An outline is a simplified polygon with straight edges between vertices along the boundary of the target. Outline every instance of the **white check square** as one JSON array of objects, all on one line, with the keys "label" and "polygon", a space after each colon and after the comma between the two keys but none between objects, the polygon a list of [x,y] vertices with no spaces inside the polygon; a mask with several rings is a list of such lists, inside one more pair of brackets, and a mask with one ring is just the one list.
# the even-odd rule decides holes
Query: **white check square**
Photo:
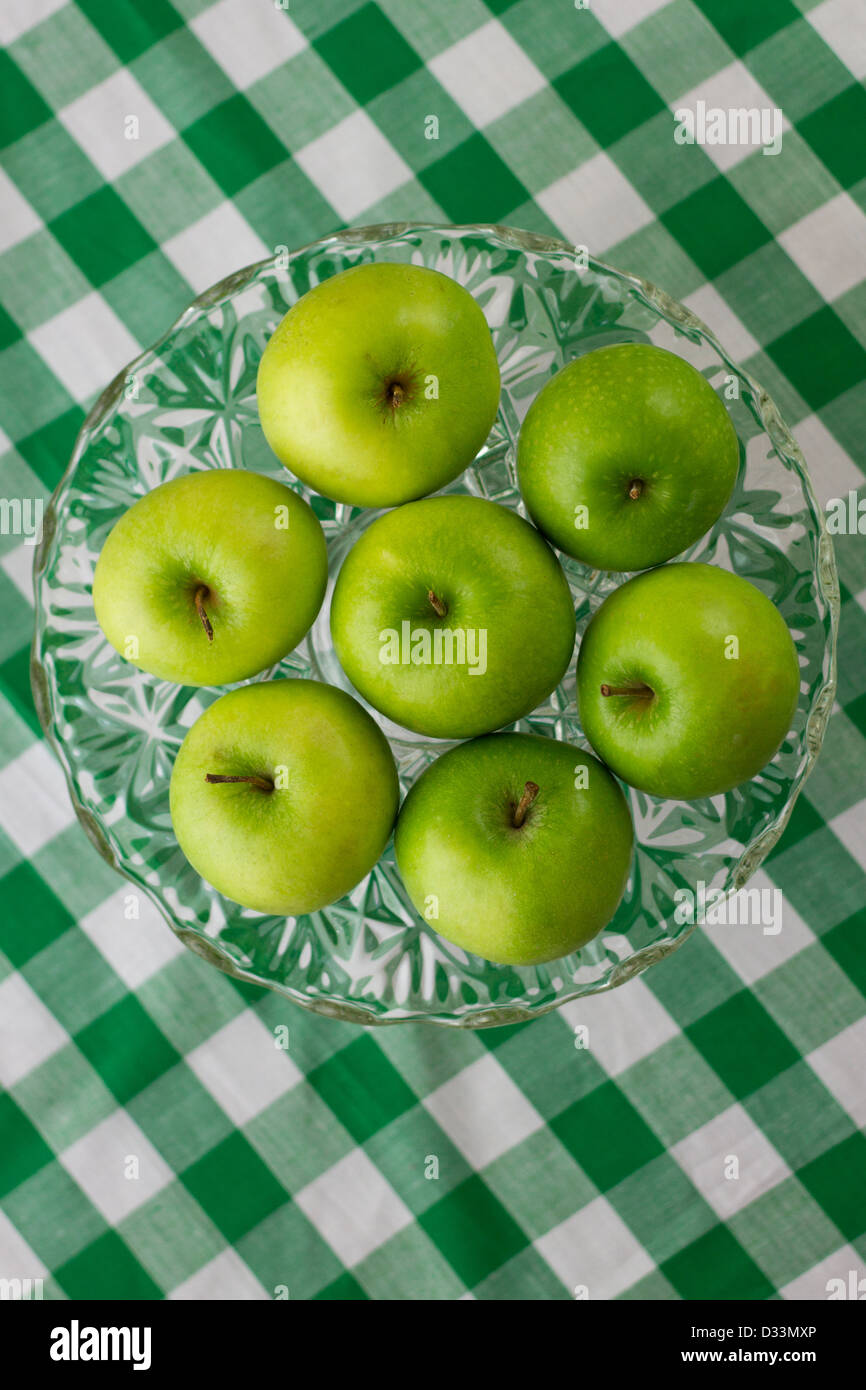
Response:
[{"label": "white check square", "polygon": [[669,4],[672,0],[590,0],[589,8],[594,17],[599,20],[612,38],[618,38],[652,15]]},{"label": "white check square", "polygon": [[411,179],[413,173],[364,111],[359,109],[296,153],[295,158],[298,165],[344,221],[349,222]]},{"label": "white check square", "polygon": [[605,1197],[600,1196],[535,1242],[535,1248],[573,1296],[576,1289],[586,1289],[590,1301],[608,1301],[635,1284],[655,1268],[654,1262]]},{"label": "white check square", "polygon": [[175,131],[127,68],[122,68],[58,112],[58,119],[80,146],[107,181],[112,181],[175,138]]},{"label": "white check square", "polygon": [[272,1],[251,6],[247,0],[220,0],[190,20],[190,27],[198,39],[239,90],[243,90],[299,53],[307,46],[307,40],[283,8],[278,8]]},{"label": "white check square", "polygon": [[299,1083],[303,1078],[297,1066],[276,1043],[275,1035],[266,1028],[252,1011],[247,1010],[236,1017],[209,1038],[186,1057],[187,1064],[236,1126],[242,1126]]},{"label": "white check square", "polygon": [[777,239],[788,255],[828,302],[834,300],[866,279],[866,216],[847,193],[842,192],[780,233]]},{"label": "white check square", "polygon": [[184,954],[184,947],[171,930],[162,915],[146,896],[131,884],[127,884],[81,919],[81,928],[129,989],[136,989],[176,956]]},{"label": "white check square", "polygon": [[559,1011],[573,1029],[580,1027],[588,1030],[587,1049],[601,1064],[610,1077],[618,1075],[653,1052],[679,1033],[678,1026],[642,980],[636,979],[614,990],[576,1000]]},{"label": "white check square", "polygon": [[168,1301],[258,1301],[269,1300],[271,1296],[233,1249],[226,1249],[168,1294]]},{"label": "white check square", "polygon": [[478,129],[487,126],[544,88],[547,80],[499,22],[494,18],[434,57],[429,64],[430,71]]},{"label": "white check square", "polygon": [[861,1128],[866,1128],[866,1089],[863,1078],[866,1073],[866,1018],[862,1018],[808,1055],[806,1060],[833,1096]]},{"label": "white check square", "polygon": [[866,79],[866,31],[862,0],[826,0],[806,13],[805,17],[828,46],[858,80]]},{"label": "white check square", "polygon": [[412,1222],[412,1213],[363,1151],[356,1148],[296,1194],[295,1202],[346,1267],[352,1267]]},{"label": "white check square", "polygon": [[[776,130],[782,135],[792,127],[783,114],[779,119],[774,114],[777,106],[741,61],[737,60],[706,79],[698,86],[669,104],[673,112],[687,110],[697,113],[699,102],[704,102],[706,113],[719,110],[725,113],[724,129],[728,140],[738,139],[738,143],[702,143],[701,147],[720,171],[725,172],[740,163],[760,149],[764,131],[771,139]],[[730,111],[737,112],[737,127],[733,128]],[[672,159],[680,151],[672,138]],[[768,159],[779,156],[761,156]]]},{"label": "white check square", "polygon": [[423,1105],[476,1170],[480,1170],[543,1126],[543,1119],[511,1079],[492,1053],[488,1053],[460,1071],[424,1099]]},{"label": "white check square", "polygon": [[734,1104],[672,1147],[671,1154],[721,1220],[726,1220],[791,1175],[788,1166],[739,1104]]},{"label": "white check square", "polygon": [[102,390],[127,363],[140,352],[139,344],[119,318],[100,295],[95,291],[29,332],[28,339],[75,400],[83,402]]},{"label": "white check square", "polygon": [[275,253],[257,235],[232,203],[224,202],[163,244],[163,252],[196,293],[200,293],[239,268],[266,258]]},{"label": "white check square", "polygon": [[59,1161],[109,1223],[116,1224],[142,1205],[174,1180],[173,1172],[126,1111],[118,1109],[59,1155]]},{"label": "white check square", "polygon": [[47,843],[73,823],[75,817],[61,768],[44,742],[33,744],[0,771],[0,827],[24,857],[31,857]]},{"label": "white check square", "polygon": [[0,220],[0,254],[40,230],[43,224],[40,218],[20,192],[17,186],[4,170],[0,169],[0,206],[2,213]]},{"label": "white check square", "polygon": [[654,213],[605,152],[601,151],[578,168],[551,184],[536,197],[536,201],[566,237],[576,245],[584,245],[593,253],[599,253],[632,235],[654,220]]},{"label": "white check square", "polygon": [[813,414],[806,417],[793,427],[793,433],[805,456],[814,488],[820,504],[825,508],[830,499],[847,499],[850,490],[857,490],[863,486],[866,476],[823,423],[819,417]]},{"label": "white check square", "polygon": [[[69,1040],[68,1035],[23,977],[17,973],[11,973],[0,985],[0,1085],[8,1089],[62,1048]],[[28,923],[23,921],[19,923],[22,934],[27,932]]]}]

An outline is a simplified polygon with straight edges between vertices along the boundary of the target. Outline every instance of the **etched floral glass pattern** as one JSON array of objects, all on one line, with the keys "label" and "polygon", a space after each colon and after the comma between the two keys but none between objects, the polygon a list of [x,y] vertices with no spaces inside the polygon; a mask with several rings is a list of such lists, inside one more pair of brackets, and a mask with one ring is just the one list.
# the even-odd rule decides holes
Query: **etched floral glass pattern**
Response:
[{"label": "etched floral glass pattern", "polygon": [[[469,1028],[525,1020],[571,999],[617,985],[672,952],[694,928],[675,916],[678,889],[741,887],[776,842],[821,744],[834,690],[838,592],[833,554],[800,452],[767,393],[734,364],[696,316],[649,284],[579,255],[563,242],[498,227],[441,228],[400,224],[344,233],[239,272],[197,299],[163,338],[113,381],[85,421],[71,463],[50,505],[36,562],[37,616],[31,676],[41,722],[64,767],[79,818],[102,855],[155,902],[184,944],[234,976],[266,986],[317,1012],[368,1024],[420,1019]],[[390,847],[377,867],[352,893],[326,910],[296,920],[255,915],[220,896],[192,870],[173,839],[167,790],[174,756],[190,724],[222,690],[178,687],[136,671],[108,646],[95,621],[90,592],[95,562],[112,523],[144,492],[191,469],[243,467],[291,481],[264,441],[257,417],[254,379],[264,343],[288,307],[311,286],[345,268],[376,258],[425,264],[455,277],[475,295],[491,326],[502,371],[502,404],[495,428],[475,463],[449,491],[470,492],[520,511],[513,452],[521,420],[538,390],[565,361],[607,343],[649,341],[671,348],[694,364],[726,399],[741,444],[740,482],[722,521],[684,556],[729,567],[756,584],[781,611],[797,644],[803,682],[793,729],[774,761],[749,783],[723,796],[692,803],[658,800],[628,789],[638,845],[628,888],[615,918],[598,938],[569,958],[533,968],[501,967],[466,954],[438,937],[407,901]],[[349,688],[329,642],[328,612],[334,577],[350,545],[377,514],[322,500],[291,480],[311,502],[326,531],[330,560],[329,594],[311,634],[280,666],[256,678],[310,676]],[[577,716],[573,662],[563,683],[531,716],[512,727],[586,745]],[[452,744],[411,735],[372,712],[391,739],[404,793],[429,762]],[[565,561],[581,632],[602,599],[625,578]]]}]

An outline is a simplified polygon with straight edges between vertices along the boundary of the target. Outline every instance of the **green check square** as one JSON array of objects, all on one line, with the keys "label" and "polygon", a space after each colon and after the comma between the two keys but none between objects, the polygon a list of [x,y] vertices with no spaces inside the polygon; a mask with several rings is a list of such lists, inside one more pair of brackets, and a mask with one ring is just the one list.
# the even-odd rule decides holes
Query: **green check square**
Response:
[{"label": "green check square", "polygon": [[[866,408],[866,381],[861,381],[855,387],[843,392],[820,411],[820,418],[835,437],[855,460],[862,459],[862,422]],[[860,463],[861,469],[866,467],[866,459]]]},{"label": "green check square", "polygon": [[636,1062],[617,1078],[617,1085],[668,1149],[725,1110],[734,1101],[731,1093],[686,1037],[680,1034],[670,1039],[648,1057]]},{"label": "green check square", "polygon": [[4,1203],[6,1214],[42,1262],[54,1271],[83,1250],[107,1231],[106,1222],[65,1169],[57,1161],[53,1161],[39,1171],[7,1198]]},{"label": "green check square", "polygon": [[[20,655],[23,651],[26,657],[32,631],[33,619],[32,607],[5,573],[0,572],[0,610],[3,614],[3,627],[0,631],[0,678],[11,682],[13,691],[17,683],[17,667],[13,670],[7,669],[10,661],[20,661]],[[7,544],[2,547],[4,551],[15,549],[7,542],[12,538],[6,538]]]},{"label": "green check square", "polygon": [[325,1301],[367,1301],[367,1294],[355,1278],[347,1272],[316,1293],[315,1299]]},{"label": "green check square", "polygon": [[52,111],[7,51],[0,49],[0,85],[4,98],[0,123],[0,149],[10,145],[51,118]]},{"label": "green check square", "polygon": [[826,1151],[798,1170],[797,1177],[826,1214],[835,1224],[849,1242],[859,1238],[866,1230],[866,1204],[863,1199],[862,1178],[866,1168],[866,1137],[859,1131]]},{"label": "green check square", "polygon": [[[45,1004],[70,1034],[74,1034],[94,1023],[98,1028],[101,1016],[125,997],[125,989],[118,977],[80,927],[76,926],[41,951],[22,967],[22,973]],[[76,980],[76,990],[69,990],[69,980]]]},{"label": "green check square", "polygon": [[400,1072],[418,1097],[426,1096],[481,1057],[484,1050],[480,1037],[469,1030],[431,1029],[425,1031],[424,1048],[418,1048],[413,1028],[383,1028],[378,1039],[380,1048]]},{"label": "green check square", "polygon": [[[822,821],[827,822],[857,804],[863,798],[863,779],[859,768],[862,746],[863,731],[853,722],[849,710],[847,717],[834,714],[828,722],[822,757],[811,772],[808,787],[810,800],[819,813]],[[866,648],[866,615],[857,603],[846,604],[844,623],[840,624],[839,669],[848,676],[851,691],[861,689],[853,678],[858,669],[858,657]],[[840,682],[839,697],[844,700],[847,693]]]},{"label": "green check square", "polygon": [[309,1085],[298,1085],[279,1098],[246,1124],[244,1131],[247,1139],[274,1172],[288,1192],[294,1194],[349,1153],[353,1147],[351,1138],[331,1110]]},{"label": "green check square", "polygon": [[175,31],[153,46],[145,50],[130,66],[130,71],[175,130],[184,129],[234,94],[234,88],[228,77],[190,30],[184,28]]},{"label": "green check square", "polygon": [[[662,221],[709,280],[718,276],[771,239],[770,232],[726,179],[721,175],[696,190],[662,214]],[[724,228],[724,235],[719,236],[719,228]]]},{"label": "green check square", "polygon": [[314,184],[293,160],[286,159],[242,190],[234,200],[235,205],[252,228],[267,245],[273,248],[284,246],[290,249],[313,240],[333,223],[333,211]]},{"label": "green check square", "polygon": [[[533,1106],[547,1120],[562,1111],[564,1102],[577,1100],[606,1081],[606,1073],[588,1048],[581,1046],[582,1037],[568,1028],[559,1013],[552,1013],[512,1030],[498,1028],[482,1034],[485,1044],[496,1046],[497,1059]],[[510,1031],[512,1035],[499,1044],[499,1035]]]},{"label": "green check square", "polygon": [[415,1106],[369,1139],[364,1146],[367,1154],[405,1204],[416,1215],[427,1209],[471,1175],[471,1169],[462,1155],[429,1113],[419,1106]]},{"label": "green check square", "polygon": [[160,250],[155,250],[102,287],[102,296],[136,339],[142,343],[152,342],[161,336],[184,309],[189,299],[189,288],[185,280]]},{"label": "green check square", "polygon": [[673,138],[675,124],[669,111],[660,113],[621,138],[609,150],[610,156],[632,185],[658,215],[712,181],[717,175],[716,166],[698,144],[677,146]]},{"label": "green check square", "polygon": [[685,1029],[686,1034],[735,1097],[739,1099],[757,1090],[786,1068],[798,1061],[798,1055],[793,1045],[751,992],[744,989]]},{"label": "green check square", "polygon": [[110,186],[105,186],[63,213],[50,224],[50,229],[61,245],[94,286],[100,286],[155,249],[155,242],[130,211],[127,205]]},{"label": "green check square", "polygon": [[[176,140],[153,153],[119,178],[115,184],[116,191],[140,223],[156,241],[164,242],[216,208],[224,200],[221,190],[182,141]],[[183,198],[178,198],[176,190],[183,187]]]},{"label": "green check square", "polygon": [[118,59],[75,4],[67,4],[27,31],[15,42],[10,51],[16,62],[55,112],[60,110],[118,70]]},{"label": "green check square", "polygon": [[775,156],[765,156],[761,150],[755,150],[728,172],[727,177],[738,193],[773,234],[777,235],[836,195],[837,185],[825,167],[796,130],[792,129],[783,133],[781,152]]},{"label": "green check square", "polygon": [[817,1048],[863,1016],[863,997],[826,951],[822,941],[813,944],[755,983],[754,993],[803,1056]]},{"label": "green check square", "polygon": [[316,50],[359,105],[365,105],[382,92],[395,86],[421,67],[421,58],[377,4],[369,2],[313,42]]},{"label": "green check square", "polygon": [[39,1126],[41,1132],[56,1153],[60,1153],[115,1111],[116,1102],[94,1069],[73,1044],[69,1043],[27,1074],[14,1088],[15,1100]]},{"label": "green check square", "polygon": [[522,49],[550,82],[560,77],[564,72],[609,44],[610,40],[608,33],[592,12],[591,4],[583,9],[565,7],[556,24],[550,23],[550,12],[548,0],[520,0],[503,14],[501,22]]},{"label": "green check square", "polygon": [[[469,1178],[431,1207],[419,1217],[419,1223],[468,1289],[472,1289],[528,1245],[527,1237],[508,1212],[476,1174]],[[473,1240],[466,1241],[467,1229],[473,1230]]]},{"label": "green check square", "polygon": [[445,1258],[425,1232],[417,1225],[411,1224],[373,1251],[353,1269],[353,1274],[370,1299],[378,1301],[452,1301],[461,1297],[467,1290]]},{"label": "green check square", "polygon": [[188,1167],[225,1138],[232,1130],[231,1122],[185,1061],[181,1060],[132,1098],[126,1105],[130,1115],[175,1171]]},{"label": "green check square", "polygon": [[[416,0],[387,0],[388,17],[424,60],[428,61],[477,29],[490,20],[490,12],[480,0],[438,0],[434,6],[419,5]],[[301,0],[305,6],[317,7],[318,0]],[[356,0],[353,9],[363,0]]]},{"label": "green check square", "polygon": [[[596,143],[553,89],[546,87],[485,128],[486,139],[529,192],[537,193],[570,172],[598,152]],[[547,134],[543,153],[539,152],[538,132],[542,128]]]},{"label": "green check square", "polygon": [[134,996],[128,995],[88,1024],[76,1038],[76,1042],[122,1105],[179,1062],[178,1054]]},{"label": "green check square", "polygon": [[308,1082],[358,1143],[362,1143],[415,1105],[418,1099],[369,1034],[354,1041],[308,1075]]},{"label": "green check square", "polygon": [[0,157],[5,170],[44,221],[50,221],[103,184],[100,175],[59,121],[50,120],[10,146]]},{"label": "green check square", "polygon": [[793,1171],[801,1168],[851,1136],[854,1126],[850,1117],[823,1085],[805,1061],[799,1062],[771,1080],[762,1089],[744,1101],[744,1108]]},{"label": "green check square", "polygon": [[731,1217],[728,1224],[735,1237],[778,1290],[830,1255],[839,1248],[839,1231],[818,1204],[805,1190],[795,1176],[780,1183]]},{"label": "green check square", "polygon": [[599,145],[606,148],[635,128],[665,109],[663,101],[624,51],[616,43],[609,43],[555,79],[553,86]]},{"label": "green check square", "polygon": [[726,1226],[716,1226],[662,1264],[662,1271],[683,1299],[764,1300],[775,1292],[766,1277]]},{"label": "green check square", "polygon": [[[83,843],[80,826],[76,821],[33,855],[31,859],[32,866],[51,887],[53,891],[75,918],[82,918],[117,891],[119,880],[116,873],[89,844]],[[58,442],[56,460],[58,473],[64,469],[68,461],[81,412],[77,410],[60,419],[59,424],[66,418],[67,422],[62,431],[73,435],[67,451],[62,453]],[[23,452],[28,440],[19,446]]]},{"label": "green check square", "polygon": [[137,991],[138,998],[164,1037],[182,1054],[192,1051],[240,1013],[245,1007],[225,976],[188,952],[171,960],[163,969],[142,984]]},{"label": "green check square", "polygon": [[365,209],[362,220],[369,225],[406,221],[406,222],[427,222],[440,225],[446,219],[440,206],[428,193],[417,179],[411,179],[376,203]]},{"label": "green check square", "polygon": [[866,177],[866,142],[862,137],[866,116],[866,92],[861,85],[852,85],[797,123],[799,132],[842,186],[847,188]]},{"label": "green check square", "polygon": [[232,197],[256,178],[284,160],[286,151],[271,129],[245,97],[237,94],[209,111],[183,131],[183,137],[193,153],[227,196]]},{"label": "green check square", "polygon": [[105,1300],[150,1300],[160,1298],[163,1293],[115,1230],[109,1230],[54,1271],[56,1279],[70,1299]]},{"label": "green check square", "polygon": [[681,1028],[705,1015],[733,996],[742,987],[740,978],[702,932],[698,929],[673,955],[666,959],[664,971],[651,972],[647,978],[647,985]]},{"label": "green check square", "polygon": [[759,341],[770,342],[784,334],[803,317],[820,309],[822,300],[814,287],[776,242],[771,242],[732,267],[717,279],[716,288],[749,330]]},{"label": "green check square", "polygon": [[754,77],[790,121],[796,122],[850,86],[852,74],[806,19],[799,18],[756,47],[749,54],[748,67]]},{"label": "green check square", "polygon": [[3,1142],[0,1146],[0,1198],[4,1197],[53,1160],[53,1154],[38,1131],[9,1093],[0,1093],[0,1132],[3,1136]]},{"label": "green check square", "polygon": [[822,945],[860,990],[866,997],[866,955],[861,948],[866,930],[866,907],[837,924],[822,937]]},{"label": "green check square", "polygon": [[620,45],[667,104],[672,104],[733,61],[734,55],[717,31],[691,0],[673,0],[620,36]]},{"label": "green check square", "polygon": [[16,342],[22,335],[22,331],[18,324],[14,321],[2,306],[0,306],[0,351]]},{"label": "green check square", "polygon": [[761,4],[755,4],[753,0],[693,0],[720,33],[734,53],[741,55],[748,52],[774,33],[797,20],[800,15],[790,0],[761,0]]},{"label": "green check square", "polygon": [[663,1153],[609,1191],[606,1198],[644,1248],[659,1265],[709,1232],[717,1222],[716,1215],[679,1166],[669,1154]]},{"label": "green check square", "polygon": [[484,1181],[505,1208],[534,1241],[597,1197],[597,1189],[550,1129],[546,1126],[508,1150],[484,1169]]},{"label": "green check square", "polygon": [[369,107],[369,115],[393,146],[413,170],[417,172],[444,155],[472,134],[474,128],[463,112],[426,69],[420,69],[393,88],[374,98]]},{"label": "green check square", "polygon": [[[119,1223],[118,1232],[139,1263],[164,1292],[169,1292],[191,1277],[225,1249],[225,1240],[180,1182],[174,1181]],[[177,1238],[181,1231],[183,1235],[182,1241]]]},{"label": "green check square", "polygon": [[135,0],[76,0],[79,6],[123,62],[128,63],[183,23],[181,15],[167,0],[149,0],[144,7]]},{"label": "green check square", "polygon": [[785,333],[767,344],[767,353],[813,409],[818,410],[847,389],[861,384],[866,378],[866,351],[829,305],[803,319]]},{"label": "green check square", "polygon": [[662,1146],[657,1137],[615,1083],[608,1081],[565,1109],[550,1122],[551,1129],[600,1191],[605,1192],[648,1163],[662,1152]]},{"label": "green check square", "polygon": [[543,1301],[545,1302],[570,1300],[570,1292],[533,1247],[529,1247],[493,1272],[474,1289],[474,1297],[480,1301]]},{"label": "green check square", "polygon": [[615,1296],[616,1301],[677,1301],[679,1297],[670,1282],[658,1271],[653,1271],[628,1289]]},{"label": "green check square", "polygon": [[191,1166],[181,1172],[180,1177],[188,1190],[229,1242],[234,1243],[288,1201],[286,1192],[242,1134],[234,1132],[207,1152]]},{"label": "green check square", "polygon": [[481,133],[476,133],[419,173],[419,181],[455,224],[505,221],[510,213],[526,200],[527,191]]},{"label": "green check square", "polygon": [[25,332],[29,332],[84,297],[91,289],[85,277],[47,229],[42,229],[0,255],[0,292],[6,308]]},{"label": "green check square", "polygon": [[287,151],[295,153],[323,134],[356,109],[355,104],[325,62],[313,48],[306,48],[276,69],[255,82],[245,92],[247,99],[280,140]]},{"label": "green check square", "polygon": [[342,1267],[334,1252],[300,1209],[292,1203],[286,1203],[237,1241],[237,1252],[272,1297],[279,1297],[278,1291],[287,1290],[289,1301],[309,1300],[341,1276]]},{"label": "green check square", "polygon": [[[0,668],[0,685],[11,707],[26,720],[34,734],[39,734],[40,730],[31,692],[29,651],[27,647],[23,647],[11,657],[5,660]],[[20,624],[21,615],[19,611],[18,618]]]},{"label": "green check square", "polygon": [[861,282],[837,298],[833,302],[836,312],[862,346],[866,347],[866,280]]},{"label": "green check square", "polygon": [[[367,0],[290,0],[292,20],[310,40],[313,40],[364,6]],[[198,3],[198,0],[186,0],[186,3]]]}]

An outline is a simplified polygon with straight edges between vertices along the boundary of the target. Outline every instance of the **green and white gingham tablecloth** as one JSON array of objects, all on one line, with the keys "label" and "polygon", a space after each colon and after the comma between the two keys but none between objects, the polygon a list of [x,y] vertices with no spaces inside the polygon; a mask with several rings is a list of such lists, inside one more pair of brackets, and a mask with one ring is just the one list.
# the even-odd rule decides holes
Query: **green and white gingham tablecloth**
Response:
[{"label": "green and white gingham tablecloth", "polygon": [[[180,947],[153,909],[127,921],[127,885],[96,856],[75,820],[59,770],[39,733],[28,683],[32,552],[4,506],[0,563],[0,1279],[42,1279],[45,1298],[416,1299],[827,1298],[829,1280],[866,1276],[866,812],[866,537],[837,539],[843,598],[839,692],[821,760],[756,885],[785,892],[783,931],[708,927],[642,979],[524,1026],[469,1035],[414,1025],[367,1032],[308,1014],[266,992],[238,985]],[[488,0],[0,0],[0,135],[0,496],[46,500],[57,483],[88,405],[121,366],[163,331],[192,296],[236,267],[348,225],[389,220],[494,221],[560,234],[657,283],[695,309],[778,400],[804,446],[822,502],[864,487],[866,445],[866,10],[852,0]],[[783,111],[783,150],[674,142],[674,110],[706,106]],[[277,1027],[289,1028],[289,1050],[274,1046]]]}]

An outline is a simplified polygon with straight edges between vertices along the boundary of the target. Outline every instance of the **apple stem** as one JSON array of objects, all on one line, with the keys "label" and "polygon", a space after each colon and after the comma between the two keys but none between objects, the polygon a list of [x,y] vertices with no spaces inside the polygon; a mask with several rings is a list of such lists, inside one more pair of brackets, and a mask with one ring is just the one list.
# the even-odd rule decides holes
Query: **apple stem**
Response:
[{"label": "apple stem", "polygon": [[213,784],[236,783],[248,783],[263,791],[270,792],[274,791],[274,783],[266,778],[255,775],[224,775],[207,773],[205,777],[205,782]]},{"label": "apple stem", "polygon": [[205,586],[200,586],[195,593],[195,605],[200,619],[209,642],[213,642],[214,638],[214,632],[209,618],[204,606],[204,599],[209,597],[209,589]]},{"label": "apple stem", "polygon": [[642,495],[643,489],[643,480],[635,478],[631,482],[628,490],[628,494],[631,499],[636,500]]},{"label": "apple stem", "polygon": [[399,407],[402,403],[405,397],[404,387],[398,382],[394,382],[389,385],[387,393],[389,402],[395,408]]},{"label": "apple stem", "polygon": [[523,794],[514,810],[512,822],[514,828],[520,828],[524,823],[528,811],[534,802],[539,793],[540,787],[533,782],[525,782]]},{"label": "apple stem", "polygon": [[600,691],[603,697],[618,696],[629,696],[637,698],[649,698],[655,693],[645,682],[634,686],[611,686],[603,683],[600,687]]},{"label": "apple stem", "polygon": [[448,610],[446,604],[430,589],[427,594],[428,600],[435,611],[438,617],[443,618],[447,615]]}]

